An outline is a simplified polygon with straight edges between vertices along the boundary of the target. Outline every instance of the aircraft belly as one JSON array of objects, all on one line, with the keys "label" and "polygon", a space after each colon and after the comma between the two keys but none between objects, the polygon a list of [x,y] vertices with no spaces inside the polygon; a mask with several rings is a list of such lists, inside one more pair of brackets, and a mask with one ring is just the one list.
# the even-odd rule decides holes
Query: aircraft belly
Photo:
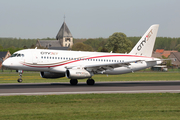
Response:
[{"label": "aircraft belly", "polygon": [[49,72],[61,73],[65,73],[66,69],[66,68],[59,66],[61,67],[55,67],[49,68]]}]

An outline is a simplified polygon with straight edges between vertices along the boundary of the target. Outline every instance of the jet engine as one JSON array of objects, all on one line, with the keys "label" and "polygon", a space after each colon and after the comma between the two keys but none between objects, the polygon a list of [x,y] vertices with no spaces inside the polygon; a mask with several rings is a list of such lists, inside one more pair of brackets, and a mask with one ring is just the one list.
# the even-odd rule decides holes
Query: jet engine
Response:
[{"label": "jet engine", "polygon": [[93,77],[91,76],[93,75],[89,72],[83,69],[70,69],[66,70],[66,74],[65,72],[67,78],[72,79],[81,79]]},{"label": "jet engine", "polygon": [[45,72],[40,72],[40,76],[43,78],[56,78],[65,77],[65,74],[63,73],[59,73]]}]

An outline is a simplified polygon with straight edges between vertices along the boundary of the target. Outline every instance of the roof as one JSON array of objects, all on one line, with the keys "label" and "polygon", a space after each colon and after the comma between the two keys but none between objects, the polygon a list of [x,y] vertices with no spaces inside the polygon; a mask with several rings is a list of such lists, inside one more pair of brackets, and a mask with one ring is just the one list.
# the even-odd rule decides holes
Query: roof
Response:
[{"label": "roof", "polygon": [[49,48],[50,47],[61,47],[60,42],[56,40],[38,40],[38,41],[40,45],[40,46]]},{"label": "roof", "polygon": [[61,39],[65,37],[72,37],[72,35],[65,22],[64,21],[56,37],[57,40]]},{"label": "roof", "polygon": [[159,53],[163,53],[164,51],[164,49],[156,49],[156,51],[154,52]]},{"label": "roof", "polygon": [[58,50],[68,50],[70,48],[68,47],[51,47],[47,49]]},{"label": "roof", "polygon": [[170,54],[174,54],[174,55],[178,60],[179,62],[180,60],[180,52],[173,52]]},{"label": "roof", "polygon": [[166,57],[167,57],[172,53],[177,52],[179,51],[164,51],[162,55]]},{"label": "roof", "polygon": [[7,54],[7,52],[0,52],[0,58],[5,57]]},{"label": "roof", "polygon": [[162,55],[159,53],[152,53],[152,57],[157,58],[158,58],[162,59]]},{"label": "roof", "polygon": [[0,58],[0,62],[3,62],[3,60],[4,59]]}]

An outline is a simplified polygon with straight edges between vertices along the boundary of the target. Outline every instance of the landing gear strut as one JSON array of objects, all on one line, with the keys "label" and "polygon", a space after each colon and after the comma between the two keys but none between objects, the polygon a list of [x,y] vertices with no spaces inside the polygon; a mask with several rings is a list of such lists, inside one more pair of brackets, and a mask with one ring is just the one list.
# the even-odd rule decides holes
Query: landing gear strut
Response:
[{"label": "landing gear strut", "polygon": [[94,79],[90,78],[86,81],[87,85],[94,85],[95,83]]},{"label": "landing gear strut", "polygon": [[18,70],[19,76],[21,77],[17,80],[20,84],[23,80],[22,79],[22,75],[23,71],[22,70]]},{"label": "landing gear strut", "polygon": [[71,85],[77,85],[78,81],[77,79],[71,79],[70,82]]}]

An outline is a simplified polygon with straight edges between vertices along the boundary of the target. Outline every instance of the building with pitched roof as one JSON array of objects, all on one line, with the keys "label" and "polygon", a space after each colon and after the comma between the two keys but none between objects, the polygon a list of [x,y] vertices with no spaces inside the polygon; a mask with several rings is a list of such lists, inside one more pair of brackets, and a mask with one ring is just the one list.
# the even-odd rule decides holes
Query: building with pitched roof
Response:
[{"label": "building with pitched roof", "polygon": [[57,47],[61,47],[61,46],[59,42],[60,41],[54,40],[37,40],[36,46],[44,48]]},{"label": "building with pitched roof", "polygon": [[73,43],[73,37],[65,22],[64,20],[64,24],[63,22],[62,26],[59,31],[56,37],[57,40],[59,40],[62,47],[72,47]]},{"label": "building with pitched roof", "polygon": [[10,52],[8,51],[6,52],[0,52],[0,70],[2,66],[2,62],[7,59],[7,58],[11,56]]},{"label": "building with pitched roof", "polygon": [[163,56],[167,58],[168,58],[169,55],[174,52],[178,52],[179,51],[171,50],[172,51],[161,49],[156,49],[156,51],[154,53],[153,57],[155,57],[155,55],[159,55],[160,53],[161,57]]},{"label": "building with pitched roof", "polygon": [[70,31],[65,22],[66,21],[64,21],[59,31],[56,36],[56,40],[37,40],[36,46],[38,47],[50,49],[59,49],[66,50],[72,47],[73,43],[73,37]]},{"label": "building with pitched roof", "polygon": [[152,55],[152,57],[157,58],[158,58],[162,59],[162,55],[159,53],[153,52]]},{"label": "building with pitched roof", "polygon": [[161,55],[164,51],[164,49],[156,49],[155,53],[160,53]]},{"label": "building with pitched roof", "polygon": [[169,58],[173,59],[172,60],[171,63],[172,65],[177,67],[180,66],[180,52],[171,52],[171,55],[170,53]]},{"label": "building with pitched roof", "polygon": [[170,56],[171,53],[174,53],[179,51],[171,50],[173,51],[164,51],[162,55],[163,56],[167,57],[166,58]]}]

